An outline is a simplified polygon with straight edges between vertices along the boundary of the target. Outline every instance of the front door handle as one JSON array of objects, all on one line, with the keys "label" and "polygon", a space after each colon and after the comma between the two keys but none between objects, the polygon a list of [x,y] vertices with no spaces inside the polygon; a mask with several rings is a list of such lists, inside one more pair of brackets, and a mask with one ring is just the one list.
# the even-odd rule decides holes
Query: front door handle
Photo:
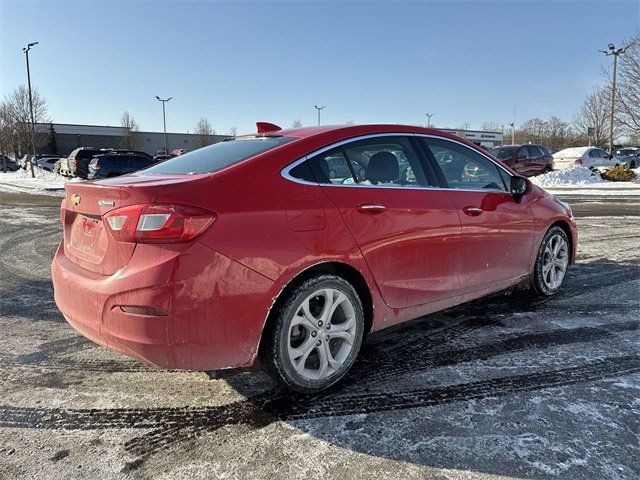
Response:
[{"label": "front door handle", "polygon": [[361,212],[361,213],[372,214],[376,214],[384,212],[387,208],[383,205],[379,204],[362,204],[357,207],[357,210]]},{"label": "front door handle", "polygon": [[480,215],[484,212],[481,208],[469,206],[467,206],[463,208],[463,212],[468,215],[471,216],[478,216]]}]

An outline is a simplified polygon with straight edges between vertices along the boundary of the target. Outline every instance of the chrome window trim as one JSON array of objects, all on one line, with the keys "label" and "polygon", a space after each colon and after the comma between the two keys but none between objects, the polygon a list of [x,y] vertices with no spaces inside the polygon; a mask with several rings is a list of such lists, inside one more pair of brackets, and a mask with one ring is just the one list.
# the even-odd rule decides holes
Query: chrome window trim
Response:
[{"label": "chrome window trim", "polygon": [[295,167],[315,156],[343,145],[361,140],[372,138],[395,136],[407,136],[431,138],[439,139],[458,144],[482,156],[501,169],[512,178],[513,174],[485,154],[474,149],[459,141],[437,135],[406,132],[397,132],[393,133],[384,133],[363,135],[343,140],[313,151],[288,165],[281,170],[281,176],[286,179],[295,183],[312,186],[358,188],[386,189],[403,190],[424,190],[470,192],[499,193],[511,194],[508,190],[486,189],[467,189],[447,188],[427,186],[405,186],[383,185],[343,184],[321,184],[317,182],[310,182],[293,177],[289,172]]}]

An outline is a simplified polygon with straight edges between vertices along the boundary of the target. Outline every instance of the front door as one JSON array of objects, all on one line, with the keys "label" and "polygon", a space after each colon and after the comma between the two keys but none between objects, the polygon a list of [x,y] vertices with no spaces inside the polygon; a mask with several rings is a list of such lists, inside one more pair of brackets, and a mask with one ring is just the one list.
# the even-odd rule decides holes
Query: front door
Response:
[{"label": "front door", "polygon": [[480,153],[463,144],[440,138],[421,137],[421,141],[436,168],[442,172],[448,193],[458,212],[461,224],[462,239],[461,246],[461,269],[459,275],[462,294],[485,289],[528,275],[532,269],[534,228],[533,217],[525,196],[521,203],[516,203],[513,197],[507,190],[508,172]]}]

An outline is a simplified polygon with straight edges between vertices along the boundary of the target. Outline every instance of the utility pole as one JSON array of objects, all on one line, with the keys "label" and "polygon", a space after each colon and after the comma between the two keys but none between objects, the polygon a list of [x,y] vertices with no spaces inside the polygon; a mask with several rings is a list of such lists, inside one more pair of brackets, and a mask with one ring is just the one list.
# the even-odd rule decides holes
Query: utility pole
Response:
[{"label": "utility pole", "polygon": [[35,160],[36,153],[35,138],[35,122],[34,117],[32,95],[32,91],[30,77],[29,54],[29,50],[40,42],[32,42],[22,49],[25,54],[26,60],[27,75],[28,83],[28,89],[30,110],[31,124],[31,132],[32,154],[33,155],[29,161],[30,170],[32,178],[35,178],[33,163]]},{"label": "utility pole", "polygon": [[319,126],[321,123],[320,117],[321,113],[321,109],[322,110],[327,107],[326,106],[322,106],[320,107],[316,105],[314,106],[317,111],[317,125]]},{"label": "utility pole", "polygon": [[614,153],[613,134],[614,124],[615,106],[616,84],[617,62],[618,56],[624,53],[632,45],[616,49],[613,43],[608,44],[609,51],[599,50],[607,56],[614,56],[613,66],[612,89],[612,93],[611,95],[612,99],[610,117],[610,123],[609,142],[610,154],[612,157]]},{"label": "utility pole", "polygon": [[431,113],[427,113],[426,115],[427,119],[427,128],[430,128],[431,126],[431,117],[432,117],[436,114]]},{"label": "utility pole", "polygon": [[158,101],[162,102],[163,114],[163,121],[164,143],[164,154],[168,156],[167,143],[166,123],[166,119],[165,104],[173,98],[174,97],[170,97],[166,99],[162,99],[158,96],[155,97]]},{"label": "utility pole", "polygon": [[516,114],[516,107],[514,103],[513,112],[513,122],[511,123],[512,131],[512,140],[511,144],[514,145],[515,145],[515,134]]}]

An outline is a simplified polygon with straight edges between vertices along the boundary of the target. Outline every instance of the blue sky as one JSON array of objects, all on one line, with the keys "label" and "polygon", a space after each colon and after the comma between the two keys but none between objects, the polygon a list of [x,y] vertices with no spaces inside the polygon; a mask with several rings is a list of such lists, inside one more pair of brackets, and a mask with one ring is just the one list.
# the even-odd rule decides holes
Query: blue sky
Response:
[{"label": "blue sky", "polygon": [[483,121],[510,122],[515,103],[518,123],[529,117],[556,115],[570,122],[584,97],[602,80],[602,68],[610,61],[597,51],[631,36],[640,24],[640,1],[513,1],[315,2],[94,1],[51,1],[47,2],[0,0],[0,94],[4,94],[26,80],[22,47],[33,40],[41,43],[30,53],[32,81],[48,101],[50,117],[56,122],[118,125],[122,111],[128,110],[144,130],[162,130],[161,106],[154,95],[175,97],[167,106],[168,131],[192,131],[199,117],[207,117],[219,133],[227,133],[235,125],[239,133],[254,132],[257,119],[289,126],[297,118],[307,125],[316,123],[314,104],[325,105],[322,123],[425,123],[425,112],[435,113],[432,121],[436,126],[478,128]]}]

